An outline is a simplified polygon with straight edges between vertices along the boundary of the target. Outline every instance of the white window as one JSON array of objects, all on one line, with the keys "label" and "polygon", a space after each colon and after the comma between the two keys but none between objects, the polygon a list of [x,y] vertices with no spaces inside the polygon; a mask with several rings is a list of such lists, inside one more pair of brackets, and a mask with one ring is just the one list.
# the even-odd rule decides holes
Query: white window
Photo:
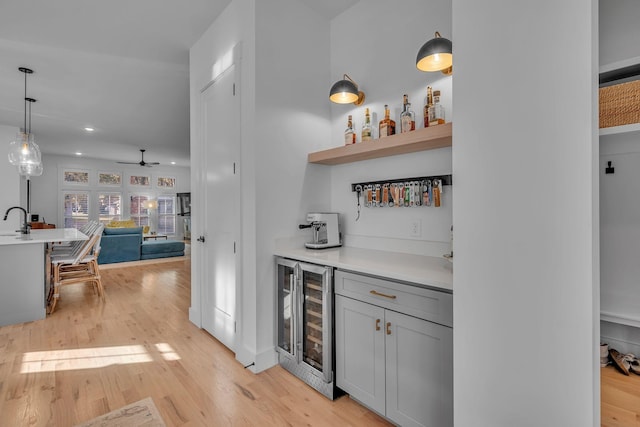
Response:
[{"label": "white window", "polygon": [[63,181],[65,185],[76,185],[89,186],[89,171],[85,170],[75,169],[65,169],[63,172]]},{"label": "white window", "polygon": [[158,188],[166,190],[175,188],[176,183],[176,179],[173,177],[157,177],[156,185]]},{"label": "white window", "polygon": [[171,195],[160,195],[158,198],[158,234],[175,235],[176,231],[176,208],[175,197]]},{"label": "white window", "polygon": [[122,184],[122,174],[115,172],[99,172],[98,177],[98,186],[120,187]]},{"label": "white window", "polygon": [[151,182],[149,176],[141,176],[133,175],[131,176],[130,177],[130,185],[133,186],[138,186],[149,187]]},{"label": "white window", "polygon": [[89,193],[87,192],[63,192],[64,206],[64,211],[63,215],[65,228],[78,228],[87,223],[88,219]]},{"label": "white window", "polygon": [[145,208],[146,202],[151,199],[148,195],[136,194],[132,194],[130,197],[130,218],[139,226],[150,225],[149,216],[149,209]]},{"label": "white window", "polygon": [[98,213],[100,222],[106,224],[112,221],[117,221],[121,220],[122,197],[120,193],[100,193],[98,196]]}]

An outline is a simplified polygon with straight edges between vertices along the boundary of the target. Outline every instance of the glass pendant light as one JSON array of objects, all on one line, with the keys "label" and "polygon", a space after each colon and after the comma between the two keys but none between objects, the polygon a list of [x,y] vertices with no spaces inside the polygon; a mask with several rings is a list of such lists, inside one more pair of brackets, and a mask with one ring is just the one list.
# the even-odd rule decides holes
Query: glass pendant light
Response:
[{"label": "glass pendant light", "polygon": [[41,162],[37,164],[22,164],[17,166],[18,173],[22,176],[30,177],[31,176],[41,176],[43,172],[43,167]]},{"label": "glass pendant light", "polygon": [[[35,142],[33,134],[31,132],[31,104],[37,101],[35,99],[27,97],[27,75],[34,73],[31,69],[20,67],[19,70],[25,74],[25,98],[24,127],[22,131],[16,135],[16,138],[10,143],[8,157],[9,162],[13,165],[18,167],[23,166],[28,167],[28,170],[36,170],[38,164],[42,169],[41,154],[40,150]],[[29,106],[29,128],[27,131],[27,102]]]}]

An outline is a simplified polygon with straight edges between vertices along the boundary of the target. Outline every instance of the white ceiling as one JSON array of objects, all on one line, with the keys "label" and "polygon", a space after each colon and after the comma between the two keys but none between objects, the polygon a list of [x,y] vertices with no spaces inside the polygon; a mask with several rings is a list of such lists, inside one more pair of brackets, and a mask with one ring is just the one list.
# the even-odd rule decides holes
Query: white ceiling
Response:
[{"label": "white ceiling", "polygon": [[[32,130],[43,153],[70,155],[80,152],[87,157],[120,161],[139,161],[139,149],[146,148],[145,161],[174,162],[183,166],[189,166],[189,82],[188,59],[189,49],[232,0],[113,0],[100,2],[89,0],[3,0],[0,9],[0,124],[22,128],[24,120],[24,74],[18,71],[18,67],[28,67],[35,71],[28,78],[28,96],[38,100],[32,107]],[[359,0],[299,0],[330,20],[354,4]],[[90,134],[83,130],[87,125],[97,130]]]}]

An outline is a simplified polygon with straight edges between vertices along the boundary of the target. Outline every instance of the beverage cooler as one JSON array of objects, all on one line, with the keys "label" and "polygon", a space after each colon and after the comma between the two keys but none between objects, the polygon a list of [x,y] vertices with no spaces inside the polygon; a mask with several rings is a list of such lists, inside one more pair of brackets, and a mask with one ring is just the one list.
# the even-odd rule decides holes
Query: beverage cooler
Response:
[{"label": "beverage cooler", "polygon": [[316,265],[278,257],[277,262],[278,321],[277,327],[279,363],[286,369],[332,400],[335,394],[333,368],[334,364],[333,341],[333,267]]}]

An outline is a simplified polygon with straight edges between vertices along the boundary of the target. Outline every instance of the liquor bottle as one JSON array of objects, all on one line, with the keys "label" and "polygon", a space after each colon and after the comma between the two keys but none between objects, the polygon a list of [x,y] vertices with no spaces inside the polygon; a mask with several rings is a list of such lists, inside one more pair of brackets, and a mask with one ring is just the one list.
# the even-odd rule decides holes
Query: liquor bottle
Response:
[{"label": "liquor bottle", "polygon": [[405,93],[403,101],[403,110],[401,114],[401,133],[403,133],[415,130],[415,117],[414,113],[411,109],[411,105],[408,101],[408,95]]},{"label": "liquor bottle", "polygon": [[431,107],[433,106],[433,97],[432,90],[431,86],[427,86],[427,101],[424,107],[424,128],[429,127],[431,121],[430,118]]},{"label": "liquor bottle", "polygon": [[362,127],[361,140],[362,142],[369,141],[372,139],[372,127],[371,125],[369,109],[367,107],[365,110],[365,121]]},{"label": "liquor bottle", "polygon": [[439,102],[440,96],[440,92],[441,91],[437,90],[433,92],[433,104],[430,111],[429,116],[430,119],[429,126],[439,125],[445,123],[444,109]]},{"label": "liquor bottle", "polygon": [[352,116],[350,115],[349,114],[348,119],[347,127],[344,134],[345,144],[346,145],[356,144],[356,134],[353,128],[352,120]]},{"label": "liquor bottle", "polygon": [[381,138],[395,134],[395,125],[396,127],[395,121],[390,119],[390,111],[387,104],[385,106],[385,115],[384,119],[380,121],[379,126],[379,137]]}]

